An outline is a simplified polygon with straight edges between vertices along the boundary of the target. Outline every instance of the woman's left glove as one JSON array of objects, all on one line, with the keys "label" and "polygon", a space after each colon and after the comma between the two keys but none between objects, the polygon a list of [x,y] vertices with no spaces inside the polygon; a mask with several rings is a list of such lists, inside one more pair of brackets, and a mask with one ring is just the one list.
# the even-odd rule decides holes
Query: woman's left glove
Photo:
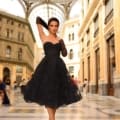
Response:
[{"label": "woman's left glove", "polygon": [[48,31],[48,26],[46,22],[41,18],[37,16],[36,20],[36,24],[40,24],[44,26],[42,27],[45,27]]}]

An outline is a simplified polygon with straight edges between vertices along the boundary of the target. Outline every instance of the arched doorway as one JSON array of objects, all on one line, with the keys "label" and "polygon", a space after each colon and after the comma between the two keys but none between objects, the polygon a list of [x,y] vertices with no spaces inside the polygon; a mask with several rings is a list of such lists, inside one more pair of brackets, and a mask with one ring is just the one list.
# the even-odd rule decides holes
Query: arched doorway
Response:
[{"label": "arched doorway", "polygon": [[10,85],[11,81],[10,80],[10,69],[7,67],[6,66],[3,70],[3,81],[8,85]]}]

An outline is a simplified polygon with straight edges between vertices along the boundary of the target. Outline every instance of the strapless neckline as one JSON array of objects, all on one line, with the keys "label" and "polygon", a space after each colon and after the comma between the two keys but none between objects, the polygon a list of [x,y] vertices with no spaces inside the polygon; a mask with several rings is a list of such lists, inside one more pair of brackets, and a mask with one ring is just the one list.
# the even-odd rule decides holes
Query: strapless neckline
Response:
[{"label": "strapless neckline", "polygon": [[43,46],[46,44],[50,44],[55,45],[59,44],[61,42],[53,43],[48,41],[44,43]]}]

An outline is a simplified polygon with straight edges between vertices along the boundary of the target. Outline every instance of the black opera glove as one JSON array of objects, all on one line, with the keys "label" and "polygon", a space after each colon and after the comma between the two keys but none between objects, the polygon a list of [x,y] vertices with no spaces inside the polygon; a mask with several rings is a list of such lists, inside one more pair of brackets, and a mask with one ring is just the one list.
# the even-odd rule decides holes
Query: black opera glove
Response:
[{"label": "black opera glove", "polygon": [[46,22],[41,18],[37,16],[36,20],[36,24],[40,24],[48,30],[48,26]]},{"label": "black opera glove", "polygon": [[62,39],[60,40],[61,48],[62,56],[65,57],[67,56],[67,50],[65,46],[64,41]]}]

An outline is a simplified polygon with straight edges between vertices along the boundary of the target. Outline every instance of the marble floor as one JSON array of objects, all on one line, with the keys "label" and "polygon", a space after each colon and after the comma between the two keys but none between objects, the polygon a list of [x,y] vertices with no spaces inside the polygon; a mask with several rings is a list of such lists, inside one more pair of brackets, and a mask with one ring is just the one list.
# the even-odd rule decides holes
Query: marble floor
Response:
[{"label": "marble floor", "polygon": [[[83,98],[80,102],[72,104],[68,106],[59,108],[57,111],[56,116],[56,120],[120,120],[120,99],[114,98],[116,97],[105,96],[101,96],[93,94],[88,94],[87,96],[83,97]],[[20,90],[15,90],[17,91],[12,91],[10,95],[12,105],[10,106],[6,106],[0,105],[0,120],[39,120],[48,120],[48,116],[45,108],[34,103],[25,103],[22,96],[19,91]]]}]

